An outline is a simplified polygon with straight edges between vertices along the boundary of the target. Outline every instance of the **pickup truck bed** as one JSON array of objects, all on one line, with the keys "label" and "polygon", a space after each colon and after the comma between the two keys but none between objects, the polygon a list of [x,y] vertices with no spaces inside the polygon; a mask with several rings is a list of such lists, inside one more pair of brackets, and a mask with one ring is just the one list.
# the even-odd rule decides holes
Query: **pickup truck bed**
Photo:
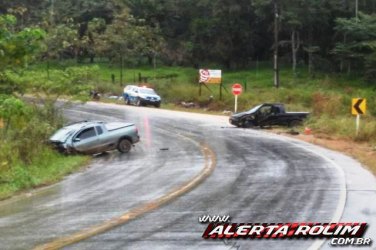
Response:
[{"label": "pickup truck bed", "polygon": [[119,129],[128,127],[133,126],[135,125],[132,123],[124,123],[114,122],[110,122],[112,123],[108,123],[104,125],[106,127],[107,131],[113,131]]}]

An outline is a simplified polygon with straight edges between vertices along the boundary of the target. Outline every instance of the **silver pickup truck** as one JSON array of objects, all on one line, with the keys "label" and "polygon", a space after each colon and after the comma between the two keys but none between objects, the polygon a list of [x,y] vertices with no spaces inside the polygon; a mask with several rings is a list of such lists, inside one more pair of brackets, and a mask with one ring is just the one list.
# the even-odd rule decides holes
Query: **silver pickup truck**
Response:
[{"label": "silver pickup truck", "polygon": [[94,154],[116,149],[123,153],[129,152],[133,144],[137,143],[139,140],[138,130],[134,124],[121,122],[112,122],[108,123],[97,121],[82,121],[63,127],[51,136],[49,140],[55,148],[57,148],[60,152],[69,153],[75,153]]}]

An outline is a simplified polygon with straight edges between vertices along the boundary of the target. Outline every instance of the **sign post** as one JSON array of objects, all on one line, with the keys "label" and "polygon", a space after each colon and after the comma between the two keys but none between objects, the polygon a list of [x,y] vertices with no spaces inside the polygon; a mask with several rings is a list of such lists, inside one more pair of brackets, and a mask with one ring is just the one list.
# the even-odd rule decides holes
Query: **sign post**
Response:
[{"label": "sign post", "polygon": [[237,110],[237,99],[238,95],[235,95],[235,100],[234,111],[236,114]]},{"label": "sign post", "polygon": [[360,121],[360,116],[359,113],[356,117],[356,135],[357,137],[359,133]]},{"label": "sign post", "polygon": [[366,110],[366,99],[362,98],[353,98],[352,101],[352,114],[355,115],[356,115],[356,136],[358,136],[360,124],[360,115],[365,114]]},{"label": "sign post", "polygon": [[238,83],[236,83],[232,85],[232,92],[235,97],[235,101],[234,110],[235,114],[237,111],[237,104],[238,94],[239,96],[242,92],[242,85]]}]

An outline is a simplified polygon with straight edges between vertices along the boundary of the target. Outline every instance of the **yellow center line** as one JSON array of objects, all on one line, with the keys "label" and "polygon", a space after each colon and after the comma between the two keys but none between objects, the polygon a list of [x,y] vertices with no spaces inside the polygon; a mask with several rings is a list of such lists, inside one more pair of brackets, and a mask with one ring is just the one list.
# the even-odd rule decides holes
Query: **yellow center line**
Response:
[{"label": "yellow center line", "polygon": [[36,246],[34,250],[42,250],[58,249],[76,243],[107,231],[124,224],[164,205],[181,196],[196,187],[212,173],[216,165],[216,157],[213,151],[207,145],[201,144],[200,148],[205,160],[205,165],[202,171],[192,179],[184,184],[174,189],[161,197],[146,203],[130,210],[119,217],[113,218],[105,222],[82,230],[69,236],[63,237],[41,245]]}]

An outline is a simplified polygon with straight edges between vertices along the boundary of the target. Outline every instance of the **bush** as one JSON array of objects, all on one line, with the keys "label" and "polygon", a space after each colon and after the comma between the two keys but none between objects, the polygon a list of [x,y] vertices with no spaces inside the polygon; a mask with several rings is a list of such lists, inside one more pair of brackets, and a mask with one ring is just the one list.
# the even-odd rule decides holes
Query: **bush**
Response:
[{"label": "bush", "polygon": [[[86,157],[79,156],[73,157],[67,157],[59,154],[50,148],[46,142],[53,131],[60,127],[63,121],[59,112],[54,106],[49,104],[42,106],[27,104],[17,98],[8,96],[2,98],[11,100],[28,112],[14,112],[8,118],[4,120],[5,125],[0,130],[0,200],[7,197],[18,190],[28,188],[58,180],[64,175],[86,162]],[[0,109],[4,110],[11,101],[0,103]],[[4,119],[4,112],[2,118]]]},{"label": "bush", "polygon": [[312,94],[312,103],[311,105],[313,110],[313,114],[317,116],[319,116],[325,114],[331,116],[336,116],[343,113],[342,111],[343,105],[343,96],[334,94],[329,94],[320,92],[316,92]]},{"label": "bush", "polygon": [[0,102],[0,109],[1,111],[0,116],[5,122],[4,127],[0,131],[1,147],[0,162],[9,166],[19,161],[26,164],[31,164],[34,159],[38,158],[40,152],[46,145],[45,143],[52,132],[53,131],[62,124],[62,117],[53,105],[40,106],[27,104],[21,100],[11,96],[7,98],[3,98],[3,102]]}]

